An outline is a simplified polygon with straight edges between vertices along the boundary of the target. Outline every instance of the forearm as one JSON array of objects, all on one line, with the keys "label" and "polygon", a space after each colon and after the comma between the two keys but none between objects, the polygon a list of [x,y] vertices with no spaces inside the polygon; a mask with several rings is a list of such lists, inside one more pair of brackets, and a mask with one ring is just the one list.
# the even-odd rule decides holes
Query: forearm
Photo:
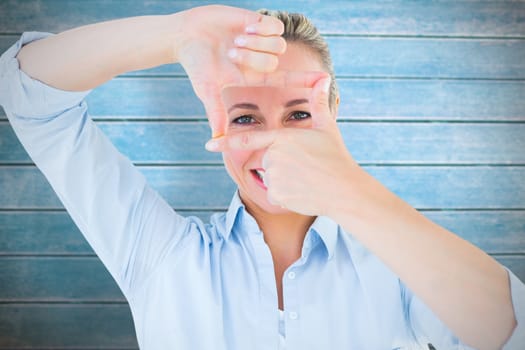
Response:
[{"label": "forearm", "polygon": [[495,349],[501,347],[508,338],[515,326],[514,314],[511,301],[507,272],[492,258],[476,247],[429,220],[395,195],[358,167],[353,174],[356,182],[346,187],[345,196],[338,196],[341,200],[333,205],[332,216],[346,231],[351,233],[389,266],[411,290],[433,310],[436,314],[463,342],[480,349]]},{"label": "forearm", "polygon": [[22,70],[31,77],[59,89],[73,91],[89,90],[124,72],[148,68],[163,64],[174,62],[176,54],[174,44],[177,40],[181,18],[180,14],[172,15],[135,17],[99,23],[80,27],[63,32],[57,35],[33,42],[23,47],[17,56]]}]

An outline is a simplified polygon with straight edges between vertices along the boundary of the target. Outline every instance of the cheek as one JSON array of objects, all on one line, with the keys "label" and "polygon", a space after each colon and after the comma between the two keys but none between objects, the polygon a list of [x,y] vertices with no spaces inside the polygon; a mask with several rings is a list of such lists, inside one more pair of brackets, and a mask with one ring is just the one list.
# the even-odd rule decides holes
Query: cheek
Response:
[{"label": "cheek", "polygon": [[223,152],[223,160],[226,168],[230,176],[236,183],[241,174],[245,165],[253,152],[249,151],[230,151],[226,152]]}]

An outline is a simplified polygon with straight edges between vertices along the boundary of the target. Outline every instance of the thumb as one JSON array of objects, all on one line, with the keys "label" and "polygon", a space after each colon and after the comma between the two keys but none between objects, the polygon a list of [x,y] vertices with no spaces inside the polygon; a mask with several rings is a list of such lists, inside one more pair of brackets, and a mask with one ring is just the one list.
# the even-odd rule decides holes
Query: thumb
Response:
[{"label": "thumb", "polygon": [[330,110],[329,102],[330,88],[331,84],[331,80],[330,76],[328,76],[318,80],[313,87],[311,92],[310,101],[310,108],[312,119],[312,128],[322,128],[328,122],[334,120]]},{"label": "thumb", "polygon": [[278,134],[278,130],[271,130],[269,131],[251,131],[236,133],[237,134],[213,138],[206,143],[205,148],[211,152],[222,152],[232,150],[254,150],[266,148],[275,142]]},{"label": "thumb", "polygon": [[204,105],[207,116],[210,126],[212,130],[212,137],[218,137],[223,135],[225,131],[227,118],[225,107],[222,98],[220,89],[216,88],[217,89],[211,89],[210,92],[201,99]]}]

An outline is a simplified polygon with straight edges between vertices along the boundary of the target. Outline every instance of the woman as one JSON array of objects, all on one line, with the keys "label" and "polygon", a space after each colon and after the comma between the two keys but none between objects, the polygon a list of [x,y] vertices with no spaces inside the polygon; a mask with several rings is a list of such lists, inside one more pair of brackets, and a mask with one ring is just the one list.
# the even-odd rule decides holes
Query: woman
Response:
[{"label": "woman", "polygon": [[[518,279],[483,252],[425,218],[361,169],[345,148],[335,122],[338,98],[328,51],[316,30],[303,16],[274,13],[263,15],[240,9],[212,5],[166,16],[139,17],[85,26],[54,36],[27,34],[1,57],[0,101],[22,143],[52,185],[77,225],[114,277],[131,305],[139,344],[144,349],[388,349],[422,347],[431,342],[437,349],[455,349],[469,346],[481,349],[517,349],[524,344],[525,287]],[[215,136],[206,146],[211,151],[222,151],[227,170],[239,188],[225,214],[215,215],[207,226],[197,219],[180,217],[147,185],[142,175],[116,150],[88,117],[84,98],[89,90],[123,72],[180,61],[204,104]]]}]

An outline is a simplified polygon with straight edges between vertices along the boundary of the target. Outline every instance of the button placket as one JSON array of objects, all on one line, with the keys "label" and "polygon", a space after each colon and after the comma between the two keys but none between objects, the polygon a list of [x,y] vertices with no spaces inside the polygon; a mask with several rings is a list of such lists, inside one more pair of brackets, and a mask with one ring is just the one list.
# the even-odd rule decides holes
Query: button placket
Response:
[{"label": "button placket", "polygon": [[259,279],[260,309],[259,317],[261,324],[257,336],[260,339],[256,342],[261,345],[266,344],[268,339],[272,339],[275,335],[274,321],[275,317],[275,310],[277,310],[277,294],[272,256],[269,248],[264,241],[262,232],[258,231],[255,235],[250,235],[250,237],[256,259]]}]

